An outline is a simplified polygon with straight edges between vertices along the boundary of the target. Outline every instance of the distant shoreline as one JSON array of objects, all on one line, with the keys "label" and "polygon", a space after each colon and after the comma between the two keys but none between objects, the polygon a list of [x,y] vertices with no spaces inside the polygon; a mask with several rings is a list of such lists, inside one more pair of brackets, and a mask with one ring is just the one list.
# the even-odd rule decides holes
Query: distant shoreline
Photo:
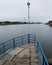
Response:
[{"label": "distant shoreline", "polygon": [[37,23],[33,22],[17,22],[16,20],[16,22],[4,21],[2,22],[0,22],[0,26],[9,25],[14,25],[25,24],[42,24],[42,22],[35,22]]},{"label": "distant shoreline", "polygon": [[47,22],[49,23],[45,23],[45,25],[50,25],[48,26],[52,27],[52,21]]},{"label": "distant shoreline", "polygon": [[[27,25],[25,24],[1,24],[0,26],[4,26],[11,25]],[[33,24],[32,22],[31,24]]]}]

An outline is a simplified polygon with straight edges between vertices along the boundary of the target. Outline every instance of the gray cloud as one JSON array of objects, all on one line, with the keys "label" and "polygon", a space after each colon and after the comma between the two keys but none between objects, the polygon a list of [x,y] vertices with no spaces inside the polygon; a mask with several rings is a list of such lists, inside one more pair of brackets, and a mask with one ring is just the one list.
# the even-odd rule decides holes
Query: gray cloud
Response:
[{"label": "gray cloud", "polygon": [[[3,19],[8,20],[17,20],[22,19],[23,20],[25,16],[25,20],[27,20],[27,15],[28,11],[26,10],[28,10],[27,5],[28,0],[0,0],[0,20],[5,20]],[[37,20],[48,21],[50,19],[52,19],[52,0],[29,0],[30,4],[31,2],[30,9],[30,16],[31,20],[34,20],[32,21],[39,19]]]}]

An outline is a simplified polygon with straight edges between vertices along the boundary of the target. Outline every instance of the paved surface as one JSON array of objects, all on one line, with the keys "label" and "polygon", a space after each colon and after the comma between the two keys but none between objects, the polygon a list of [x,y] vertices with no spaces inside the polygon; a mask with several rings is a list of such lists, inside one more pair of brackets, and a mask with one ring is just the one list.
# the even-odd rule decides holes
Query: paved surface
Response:
[{"label": "paved surface", "polygon": [[50,65],[52,65],[52,58],[49,58],[48,61]]},{"label": "paved surface", "polygon": [[37,52],[36,47],[34,44],[27,44],[20,47],[17,47],[13,50],[9,52],[7,53],[9,54],[7,54],[1,58],[0,59],[0,65],[39,65],[39,61],[37,55],[37,54],[36,50]]}]

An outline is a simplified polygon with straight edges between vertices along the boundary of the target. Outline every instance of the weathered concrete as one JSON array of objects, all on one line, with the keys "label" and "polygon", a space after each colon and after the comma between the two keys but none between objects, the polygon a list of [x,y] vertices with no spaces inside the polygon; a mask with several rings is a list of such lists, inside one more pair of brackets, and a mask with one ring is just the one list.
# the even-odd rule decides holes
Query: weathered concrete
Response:
[{"label": "weathered concrete", "polygon": [[52,58],[49,58],[48,61],[50,65],[52,65]]},{"label": "weathered concrete", "polygon": [[17,47],[11,51],[6,55],[2,58],[0,60],[0,65],[31,65],[29,64],[34,65],[39,65],[39,61],[37,57],[37,55],[36,48],[34,44],[26,44],[20,47]]}]

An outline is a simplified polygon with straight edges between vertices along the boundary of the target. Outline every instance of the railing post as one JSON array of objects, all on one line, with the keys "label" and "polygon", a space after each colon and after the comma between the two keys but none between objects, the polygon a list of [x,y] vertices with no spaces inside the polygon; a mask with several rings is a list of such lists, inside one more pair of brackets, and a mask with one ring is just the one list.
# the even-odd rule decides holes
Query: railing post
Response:
[{"label": "railing post", "polygon": [[45,60],[44,55],[43,57],[43,61],[42,65],[44,65],[45,62],[45,65],[47,65],[46,61]]},{"label": "railing post", "polygon": [[5,55],[5,44],[3,42],[3,52]]},{"label": "railing post", "polygon": [[44,55],[43,57],[43,61],[42,65],[44,65]]},{"label": "railing post", "polygon": [[15,39],[13,39],[13,49],[15,49]]},{"label": "railing post", "polygon": [[28,44],[30,44],[30,34],[28,34]]},{"label": "railing post", "polygon": [[36,43],[36,37],[34,35],[34,43]]},{"label": "railing post", "polygon": [[22,37],[22,45],[23,43],[23,35]]},{"label": "railing post", "polygon": [[39,44],[37,40],[37,42],[37,53],[38,51]]}]

